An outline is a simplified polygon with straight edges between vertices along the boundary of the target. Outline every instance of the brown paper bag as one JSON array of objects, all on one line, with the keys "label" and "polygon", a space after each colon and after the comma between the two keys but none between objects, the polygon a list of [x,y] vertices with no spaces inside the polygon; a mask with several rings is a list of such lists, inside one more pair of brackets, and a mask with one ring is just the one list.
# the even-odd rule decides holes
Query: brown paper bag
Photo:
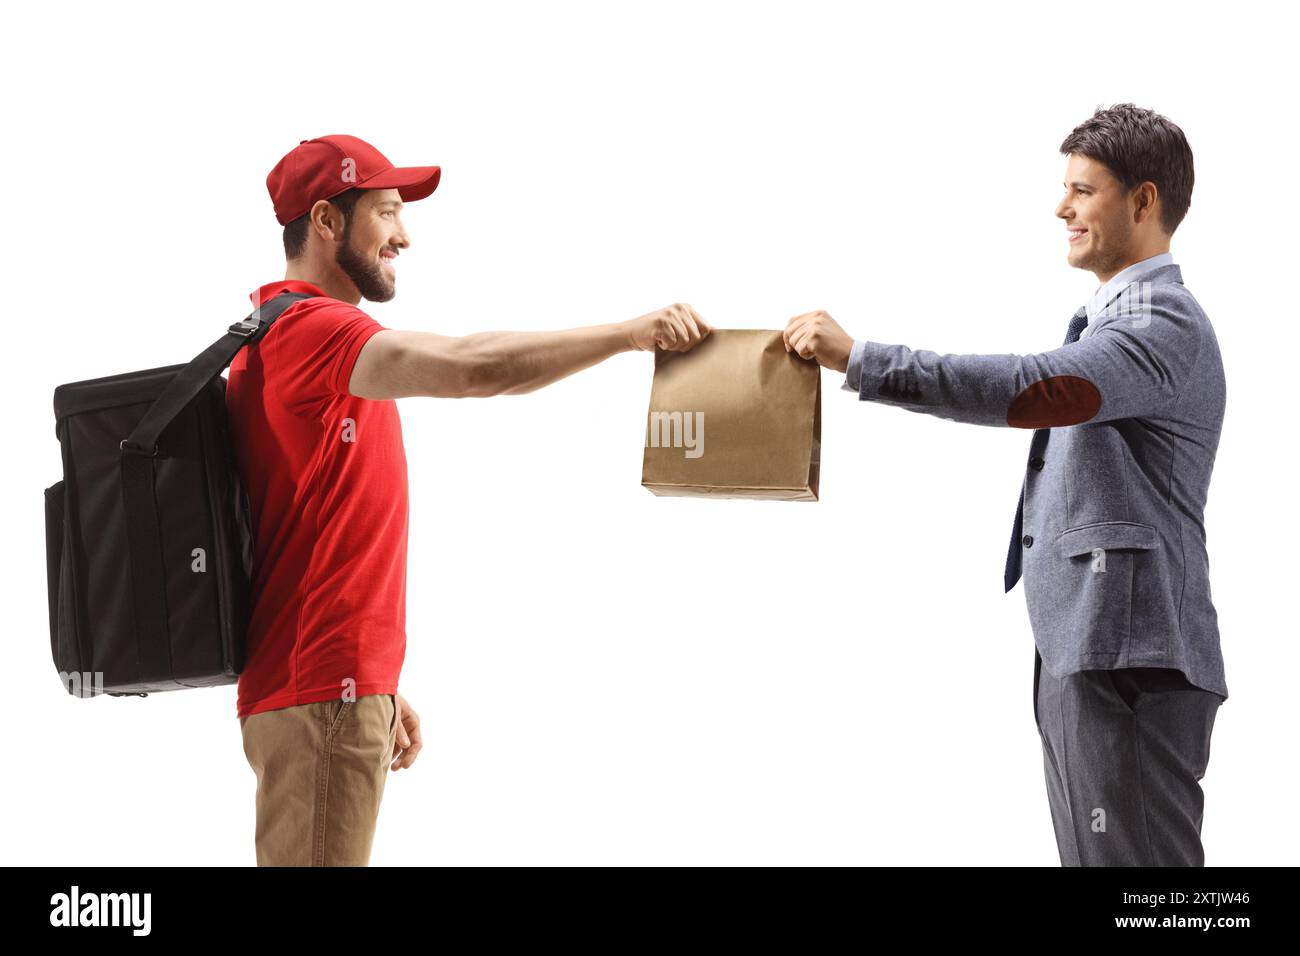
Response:
[{"label": "brown paper bag", "polygon": [[654,379],[646,430],[642,485],[660,496],[817,500],[820,450],[820,366],[785,350],[780,330],[715,330],[689,352],[656,351]]}]

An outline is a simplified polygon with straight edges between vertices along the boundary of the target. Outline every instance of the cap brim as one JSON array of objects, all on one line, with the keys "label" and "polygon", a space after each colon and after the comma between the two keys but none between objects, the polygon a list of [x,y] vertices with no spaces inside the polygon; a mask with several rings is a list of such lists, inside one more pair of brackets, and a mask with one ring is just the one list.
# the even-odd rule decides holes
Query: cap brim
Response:
[{"label": "cap brim", "polygon": [[403,201],[416,201],[427,197],[436,189],[440,179],[440,166],[425,166],[423,167],[396,167],[383,171],[358,184],[356,188],[375,189],[397,188]]}]

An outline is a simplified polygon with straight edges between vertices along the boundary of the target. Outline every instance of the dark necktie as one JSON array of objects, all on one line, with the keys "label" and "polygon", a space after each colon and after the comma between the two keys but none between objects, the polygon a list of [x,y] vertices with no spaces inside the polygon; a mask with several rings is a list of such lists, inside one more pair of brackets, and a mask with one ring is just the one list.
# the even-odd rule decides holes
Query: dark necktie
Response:
[{"label": "dark necktie", "polygon": [[[1013,526],[1004,573],[1004,594],[1012,589],[1021,576],[1022,564],[1022,553],[1025,545],[1022,540],[1023,522],[1023,511],[1025,484],[1022,480],[1022,487]],[[1079,310],[1072,318],[1063,344],[1068,345],[1077,341],[1088,322],[1086,307]],[[1033,466],[1036,461],[1041,469],[1041,453],[1051,429],[1040,429],[1035,431],[1031,443],[1029,463]]]}]

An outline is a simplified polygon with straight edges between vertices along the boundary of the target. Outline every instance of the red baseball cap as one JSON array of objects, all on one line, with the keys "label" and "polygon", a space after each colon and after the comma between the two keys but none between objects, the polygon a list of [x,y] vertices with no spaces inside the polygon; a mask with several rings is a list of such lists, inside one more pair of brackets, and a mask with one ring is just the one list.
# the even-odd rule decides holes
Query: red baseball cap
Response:
[{"label": "red baseball cap", "polygon": [[318,200],[327,199],[353,188],[374,189],[397,188],[403,201],[414,201],[427,197],[436,189],[440,178],[440,166],[395,167],[373,146],[354,136],[336,134],[303,141],[280,160],[265,180],[279,224],[285,225],[307,213]]}]

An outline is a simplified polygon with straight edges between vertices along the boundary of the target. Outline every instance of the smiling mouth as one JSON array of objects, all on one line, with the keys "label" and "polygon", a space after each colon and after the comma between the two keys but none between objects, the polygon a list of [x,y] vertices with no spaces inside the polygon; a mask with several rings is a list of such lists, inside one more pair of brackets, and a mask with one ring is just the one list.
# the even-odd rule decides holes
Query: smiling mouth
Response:
[{"label": "smiling mouth", "polygon": [[1079,240],[1088,233],[1088,229],[1080,229],[1072,228],[1068,230],[1068,242],[1073,243]]}]

